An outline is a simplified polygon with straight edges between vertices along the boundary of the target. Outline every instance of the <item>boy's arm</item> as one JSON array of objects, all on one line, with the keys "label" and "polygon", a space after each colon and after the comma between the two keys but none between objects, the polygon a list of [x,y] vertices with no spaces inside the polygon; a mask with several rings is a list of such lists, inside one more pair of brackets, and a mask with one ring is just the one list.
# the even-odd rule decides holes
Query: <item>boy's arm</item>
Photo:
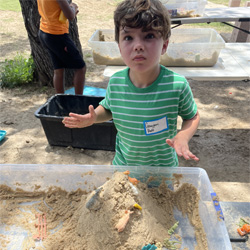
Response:
[{"label": "boy's arm", "polygon": [[78,12],[79,12],[78,7],[75,3],[70,3],[69,5],[68,0],[57,0],[58,3],[66,18],[71,21],[74,19]]},{"label": "boy's arm", "polygon": [[200,118],[198,111],[197,112],[197,113],[192,119],[188,120],[184,120],[182,124],[182,128],[181,129],[173,139],[168,139],[166,140],[167,144],[175,149],[178,156],[182,156],[187,160],[192,159],[196,161],[199,161],[199,157],[198,159],[189,149],[188,143],[195,133],[197,129],[199,124]]},{"label": "boy's arm", "polygon": [[73,113],[69,113],[69,117],[65,117],[62,122],[66,127],[71,128],[81,128],[90,126],[94,124],[95,123],[101,123],[109,120],[112,119],[112,115],[110,111],[106,110],[103,106],[99,105],[95,110],[91,104],[89,107],[89,113],[87,114],[81,115]]}]

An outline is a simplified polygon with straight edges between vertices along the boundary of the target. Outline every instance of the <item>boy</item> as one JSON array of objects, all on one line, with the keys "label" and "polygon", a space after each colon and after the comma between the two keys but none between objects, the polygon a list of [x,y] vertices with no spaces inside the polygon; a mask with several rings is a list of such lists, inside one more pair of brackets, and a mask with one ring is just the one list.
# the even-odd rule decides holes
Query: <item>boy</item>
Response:
[{"label": "boy", "polygon": [[[37,0],[38,6],[38,10],[41,17],[40,24],[39,37],[43,45],[47,48],[53,63],[54,71],[53,82],[56,93],[64,93],[64,69],[67,68],[76,69],[75,72],[73,82],[74,80],[75,93],[82,95],[85,81],[85,77],[86,69],[85,63],[82,57],[76,47],[74,43],[69,36],[69,24],[68,20],[72,20],[74,19],[78,12],[78,6],[74,3],[69,4],[68,0],[53,0],[49,1],[43,0]],[[59,20],[59,19],[62,10],[68,21]]]},{"label": "boy", "polygon": [[[171,26],[169,16],[165,7],[157,0],[125,0],[119,4],[114,14],[115,30],[115,37],[124,61],[128,67],[124,70],[116,73],[110,79],[105,98],[95,110],[91,104],[89,108],[89,114],[79,115],[71,113],[63,121],[66,127],[73,128],[79,128],[113,119],[117,130],[116,147],[116,153],[113,161],[113,165],[121,165],[134,166],[138,165],[163,166],[175,167],[179,165],[177,155],[189,159],[200,160],[189,151],[188,143],[197,129],[200,118],[188,83],[185,78],[167,69],[159,64],[160,56],[166,52]],[[177,135],[177,118],[179,114],[183,119],[182,127]]]}]

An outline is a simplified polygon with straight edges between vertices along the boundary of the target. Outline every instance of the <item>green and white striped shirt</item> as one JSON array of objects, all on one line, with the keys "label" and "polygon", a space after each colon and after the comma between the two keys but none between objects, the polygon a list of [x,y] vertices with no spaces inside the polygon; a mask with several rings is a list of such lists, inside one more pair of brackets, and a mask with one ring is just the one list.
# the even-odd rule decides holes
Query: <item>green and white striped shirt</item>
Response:
[{"label": "green and white striped shirt", "polygon": [[155,166],[163,166],[174,167],[178,166],[178,159],[175,150],[166,143],[167,138],[173,138],[177,132],[177,119],[178,115],[185,119],[190,119],[194,117],[197,112],[197,107],[192,94],[189,84],[185,78],[169,70],[161,65],[161,71],[156,81],[146,88],[138,88],[133,85],[129,78],[129,67],[114,74],[110,79],[106,93],[106,96],[100,103],[104,108],[111,111],[114,123],[117,129],[116,148],[116,153],[113,162],[114,165],[119,165],[136,166],[140,165]]}]

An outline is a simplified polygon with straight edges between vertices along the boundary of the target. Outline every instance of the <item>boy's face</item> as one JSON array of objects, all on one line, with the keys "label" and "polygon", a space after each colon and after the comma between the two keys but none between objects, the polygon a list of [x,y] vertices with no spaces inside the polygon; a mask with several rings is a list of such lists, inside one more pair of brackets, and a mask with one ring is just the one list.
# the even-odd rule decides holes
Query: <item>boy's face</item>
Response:
[{"label": "boy's face", "polygon": [[137,29],[133,28],[126,27],[120,28],[119,37],[119,44],[118,44],[120,51],[122,57],[126,65],[133,70],[141,73],[149,71],[159,66],[160,56],[166,52],[168,41],[164,41],[160,33],[156,31],[149,31],[143,32],[141,28]]}]

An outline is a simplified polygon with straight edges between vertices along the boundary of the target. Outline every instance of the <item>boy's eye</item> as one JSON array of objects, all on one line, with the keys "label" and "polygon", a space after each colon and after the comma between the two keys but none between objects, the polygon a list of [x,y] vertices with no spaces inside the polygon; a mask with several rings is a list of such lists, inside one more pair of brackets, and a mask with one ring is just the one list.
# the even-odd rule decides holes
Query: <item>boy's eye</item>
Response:
[{"label": "boy's eye", "polygon": [[125,36],[124,39],[126,41],[128,41],[132,39],[132,37],[130,36]]},{"label": "boy's eye", "polygon": [[146,38],[149,39],[155,38],[155,35],[151,33],[150,33],[146,35]]}]

